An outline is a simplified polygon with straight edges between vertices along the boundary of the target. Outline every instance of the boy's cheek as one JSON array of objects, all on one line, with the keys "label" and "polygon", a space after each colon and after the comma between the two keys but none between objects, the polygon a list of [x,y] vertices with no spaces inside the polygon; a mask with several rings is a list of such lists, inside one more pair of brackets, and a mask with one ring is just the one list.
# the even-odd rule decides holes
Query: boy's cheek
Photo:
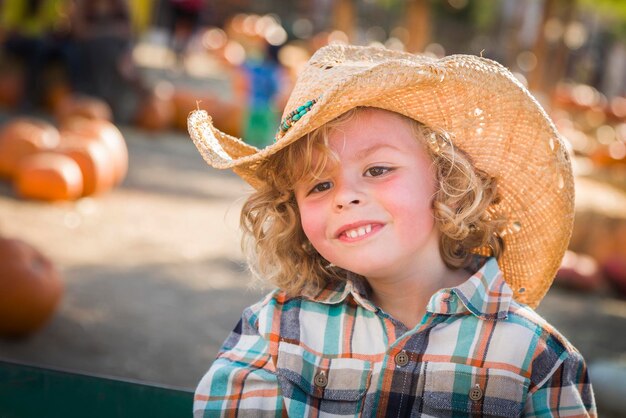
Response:
[{"label": "boy's cheek", "polygon": [[430,197],[428,193],[413,192],[409,192],[405,189],[401,190],[388,189],[387,192],[389,199],[384,199],[387,203],[385,209],[395,224],[408,235],[415,234],[420,234],[433,228],[435,223]]},{"label": "boy's cheek", "polygon": [[373,198],[380,203],[384,202],[384,206],[399,208],[410,212],[431,210],[433,197],[436,189],[426,178],[404,178],[401,180],[393,181],[385,183],[383,187],[378,188]]},{"label": "boy's cheek", "polygon": [[317,216],[309,211],[305,210],[300,211],[302,229],[309,240],[315,246],[319,239],[324,238],[324,226],[322,221],[322,216]]}]

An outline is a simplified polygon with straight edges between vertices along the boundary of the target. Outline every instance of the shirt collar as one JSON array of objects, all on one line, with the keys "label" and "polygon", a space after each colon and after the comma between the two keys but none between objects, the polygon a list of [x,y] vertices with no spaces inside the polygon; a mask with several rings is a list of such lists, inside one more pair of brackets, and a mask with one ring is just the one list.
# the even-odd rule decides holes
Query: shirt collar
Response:
[{"label": "shirt collar", "polygon": [[513,296],[512,290],[506,282],[495,258],[483,259],[483,265],[466,281],[458,286],[447,289],[441,289],[432,296],[427,306],[427,311],[436,314],[450,315],[468,311],[479,318],[487,320],[506,319]]},{"label": "shirt collar", "polygon": [[374,313],[379,309],[368,299],[366,287],[362,280],[356,275],[348,273],[348,277],[344,280],[338,280],[330,283],[318,293],[313,295],[307,294],[303,296],[318,303],[329,304],[336,304],[344,301],[350,295],[356,303],[365,309]]},{"label": "shirt collar", "polygon": [[[482,319],[506,319],[513,293],[505,281],[495,258],[479,258],[482,265],[469,279],[460,285],[452,288],[441,289],[432,296],[427,306],[427,311],[434,314],[449,315],[468,312]],[[332,282],[316,294],[304,294],[305,298],[324,304],[336,304],[342,302],[350,295],[354,301],[368,311],[375,312],[379,309],[368,299],[366,286],[358,276],[351,275],[345,280]]]}]

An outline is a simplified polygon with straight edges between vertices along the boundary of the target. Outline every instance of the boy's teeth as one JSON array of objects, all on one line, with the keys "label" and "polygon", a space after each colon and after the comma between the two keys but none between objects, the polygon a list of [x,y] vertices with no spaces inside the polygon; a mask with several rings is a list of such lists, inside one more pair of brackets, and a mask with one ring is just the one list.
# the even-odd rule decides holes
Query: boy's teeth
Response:
[{"label": "boy's teeth", "polygon": [[362,236],[363,236],[371,232],[371,225],[368,224],[368,225],[350,230],[345,233],[348,237],[352,238],[356,238]]}]

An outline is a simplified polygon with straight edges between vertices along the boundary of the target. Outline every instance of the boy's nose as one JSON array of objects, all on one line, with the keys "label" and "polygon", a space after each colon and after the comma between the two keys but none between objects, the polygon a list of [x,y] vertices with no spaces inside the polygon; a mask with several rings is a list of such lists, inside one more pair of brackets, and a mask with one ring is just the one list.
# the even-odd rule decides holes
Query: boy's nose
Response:
[{"label": "boy's nose", "polygon": [[341,210],[350,206],[358,205],[363,202],[363,196],[361,192],[357,189],[356,185],[352,184],[347,184],[347,182],[343,182],[336,185],[335,192],[334,200],[335,206],[337,210]]},{"label": "boy's nose", "polygon": [[336,205],[337,209],[342,209],[346,206],[353,205],[357,205],[361,202],[360,201],[359,199],[353,199],[353,200],[346,202],[337,202]]}]

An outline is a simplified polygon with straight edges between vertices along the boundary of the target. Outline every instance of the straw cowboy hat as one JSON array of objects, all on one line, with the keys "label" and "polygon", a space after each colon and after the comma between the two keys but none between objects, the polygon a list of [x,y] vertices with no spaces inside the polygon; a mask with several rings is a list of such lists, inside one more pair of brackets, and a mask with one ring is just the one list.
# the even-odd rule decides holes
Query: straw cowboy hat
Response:
[{"label": "straw cowboy hat", "polygon": [[256,188],[264,181],[254,175],[259,162],[354,107],[363,106],[385,109],[410,117],[438,131],[446,132],[454,145],[467,153],[476,167],[497,177],[501,199],[492,209],[510,219],[509,225],[500,233],[504,242],[504,251],[498,263],[517,300],[534,307],[538,305],[550,286],[569,242],[574,217],[574,188],[570,160],[562,140],[546,113],[532,96],[508,70],[494,61],[474,56],[456,55],[438,59],[375,47],[332,45],[318,50],[309,61],[299,77],[289,99],[274,143],[260,150],[216,129],[205,111],[199,110],[192,112],[187,120],[191,138],[208,164],[219,169],[230,168]]}]

